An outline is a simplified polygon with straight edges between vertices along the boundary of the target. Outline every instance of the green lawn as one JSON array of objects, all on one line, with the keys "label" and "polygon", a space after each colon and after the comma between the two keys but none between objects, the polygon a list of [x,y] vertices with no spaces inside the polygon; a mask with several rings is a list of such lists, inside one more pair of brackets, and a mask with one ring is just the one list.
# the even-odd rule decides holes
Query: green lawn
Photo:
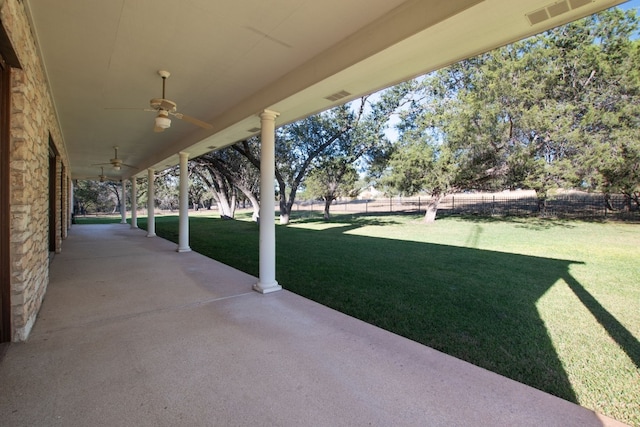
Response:
[{"label": "green lawn", "polygon": [[113,214],[114,215],[95,215],[79,216],[75,217],[75,224],[100,224],[117,223],[121,223],[121,216]]},{"label": "green lawn", "polygon": [[[640,225],[531,219],[444,218],[427,227],[417,216],[335,216],[330,223],[311,217],[294,220],[290,226],[277,226],[277,279],[284,288],[464,360],[590,408],[630,424],[640,425],[640,285]],[[258,276],[258,225],[248,220],[227,221],[212,217],[191,217],[190,222],[190,244],[192,249],[249,273]],[[177,242],[178,218],[156,217],[156,233]],[[138,223],[145,226],[144,217]]]}]

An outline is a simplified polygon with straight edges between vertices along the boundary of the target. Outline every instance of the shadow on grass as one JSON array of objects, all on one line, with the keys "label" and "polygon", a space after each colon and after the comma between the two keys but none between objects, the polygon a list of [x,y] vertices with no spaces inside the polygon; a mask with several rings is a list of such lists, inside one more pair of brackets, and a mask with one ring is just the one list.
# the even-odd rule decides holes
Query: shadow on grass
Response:
[{"label": "shadow on grass", "polygon": [[[564,280],[579,298],[637,365],[640,353],[637,340],[570,275],[570,266],[577,262],[442,245],[359,236],[345,233],[365,225],[387,225],[384,221],[357,214],[350,225],[314,230],[292,227],[277,227],[277,279],[283,287],[322,304],[487,369],[576,403],[577,398],[536,307],[538,299],[559,280]],[[253,275],[258,276],[258,224],[244,221],[226,221],[208,218],[190,218],[191,246],[194,250]],[[177,217],[157,219],[156,233],[177,243]],[[478,224],[477,235],[469,237],[476,241],[483,228]],[[304,223],[325,222],[320,219],[306,219]]]},{"label": "shadow on grass", "polygon": [[121,223],[121,217],[114,218],[116,217],[98,216],[78,216],[74,218],[75,224],[83,225],[100,224],[106,224]]},{"label": "shadow on grass", "polygon": [[359,224],[317,231],[282,227],[277,230],[279,281],[285,288],[335,309],[482,367],[571,401],[578,402],[536,306],[538,299],[559,280],[568,276],[572,261],[550,259],[442,245],[385,239],[345,234]]},{"label": "shadow on grass", "polygon": [[[575,219],[545,218],[531,216],[527,217],[509,216],[458,215],[457,214],[438,213],[438,220],[445,218],[456,218],[464,221],[478,223],[515,223],[517,228],[521,228],[533,230],[546,230],[554,228],[575,228]],[[333,214],[329,222],[350,222],[354,224],[369,225],[387,225],[401,223],[393,219],[401,215],[408,217],[415,217],[415,221],[423,221],[424,214],[411,213],[391,212],[351,213],[346,214],[338,212]],[[321,213],[314,212],[312,215],[306,212],[298,215],[292,213],[292,222],[304,224],[310,223],[327,223]],[[602,223],[607,221],[599,219],[580,219],[584,222],[591,222]],[[389,217],[389,221],[379,221],[381,217]]]},{"label": "shadow on grass", "polygon": [[[569,220],[553,218],[527,217],[505,216],[496,217],[475,215],[453,216],[447,216],[450,217],[456,217],[468,222],[481,223],[495,223],[499,222],[516,224],[516,228],[521,228],[533,230],[546,230],[554,228],[565,228],[570,229],[576,227],[571,223],[576,221],[574,220]],[[588,221],[591,222],[604,222],[602,221]]]},{"label": "shadow on grass", "polygon": [[567,275],[564,279],[570,288],[583,304],[591,313],[601,326],[603,326],[610,336],[623,350],[638,368],[640,368],[640,343],[629,330],[628,330],[608,311],[576,280],[571,275]]},{"label": "shadow on grass", "polygon": [[327,221],[323,218],[322,213],[311,215],[292,215],[292,223],[299,224],[325,224],[335,222],[341,223],[346,222],[359,227],[362,226],[378,226],[400,224],[397,220],[398,214],[396,213],[373,213],[358,213],[348,214],[340,213],[332,215],[331,219]]}]

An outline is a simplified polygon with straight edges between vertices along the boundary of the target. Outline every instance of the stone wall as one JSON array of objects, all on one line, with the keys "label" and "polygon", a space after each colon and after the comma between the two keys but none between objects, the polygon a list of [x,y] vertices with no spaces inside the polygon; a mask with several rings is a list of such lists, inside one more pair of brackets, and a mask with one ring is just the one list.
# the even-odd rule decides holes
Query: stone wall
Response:
[{"label": "stone wall", "polygon": [[55,251],[59,252],[62,247],[62,240],[66,235],[68,211],[68,161],[51,96],[23,4],[18,0],[5,0],[0,11],[0,18],[20,62],[21,69],[12,69],[12,103],[10,123],[10,174],[11,234],[10,238],[11,282],[12,341],[26,340],[34,323],[45,293],[49,279],[49,166],[50,140],[56,153],[55,176],[56,199],[55,204]]}]

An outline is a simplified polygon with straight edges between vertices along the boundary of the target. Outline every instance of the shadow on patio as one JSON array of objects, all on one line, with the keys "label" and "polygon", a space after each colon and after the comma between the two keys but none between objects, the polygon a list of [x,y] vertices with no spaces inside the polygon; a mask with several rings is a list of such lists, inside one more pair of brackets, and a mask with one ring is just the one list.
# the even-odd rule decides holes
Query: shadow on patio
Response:
[{"label": "shadow on patio", "polygon": [[250,290],[255,278],[193,252],[177,254],[175,244],[159,238],[147,239],[144,232],[123,224],[73,226],[62,254],[56,255],[51,266],[51,280],[41,312],[28,342],[9,345],[0,363],[0,412],[3,426],[26,425],[154,425],[476,425],[587,426],[620,425],[611,419],[365,323],[286,291],[263,296]]}]

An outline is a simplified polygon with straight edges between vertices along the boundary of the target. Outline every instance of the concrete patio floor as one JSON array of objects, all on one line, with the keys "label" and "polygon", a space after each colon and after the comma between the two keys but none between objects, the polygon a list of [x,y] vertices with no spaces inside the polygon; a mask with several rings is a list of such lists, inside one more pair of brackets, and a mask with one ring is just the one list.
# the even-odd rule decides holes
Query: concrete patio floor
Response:
[{"label": "concrete patio floor", "polygon": [[145,232],[122,224],[105,225],[74,225],[62,249],[52,260],[50,285],[29,341],[6,346],[0,360],[0,425],[7,426],[460,426],[614,426],[622,424],[581,407],[477,367],[345,315],[284,290],[264,296],[250,289],[257,279],[194,252],[177,253],[175,244],[159,238],[145,238]]}]

